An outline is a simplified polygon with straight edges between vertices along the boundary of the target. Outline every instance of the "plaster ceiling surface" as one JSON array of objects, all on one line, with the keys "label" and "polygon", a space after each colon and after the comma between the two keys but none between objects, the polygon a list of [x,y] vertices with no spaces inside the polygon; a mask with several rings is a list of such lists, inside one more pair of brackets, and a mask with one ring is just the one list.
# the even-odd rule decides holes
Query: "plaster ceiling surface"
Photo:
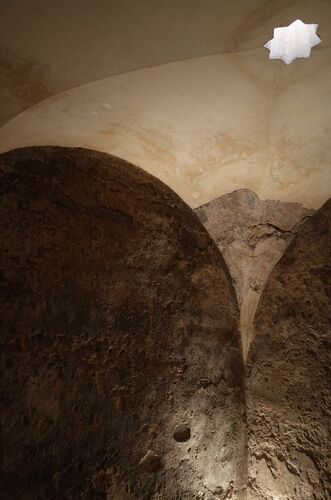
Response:
[{"label": "plaster ceiling surface", "polygon": [[298,60],[288,67],[280,61],[268,61],[263,49],[234,54],[197,58],[118,75],[72,89],[40,103],[17,116],[0,129],[0,151],[28,145],[48,145],[81,146],[111,153],[138,165],[162,180],[178,193],[191,207],[196,207],[226,193],[239,188],[249,188],[261,197],[300,202],[308,207],[319,207],[330,194],[330,166],[331,162],[330,137],[331,107],[330,91],[331,71],[331,48],[316,51],[311,60]]},{"label": "plaster ceiling surface", "polygon": [[[27,145],[62,145],[87,147],[111,153],[135,163],[165,182],[194,208],[237,188],[250,188],[261,197],[297,201],[308,207],[319,207],[330,194],[330,140],[331,104],[330,92],[331,70],[331,0],[233,0],[229,2],[218,0],[139,0],[60,0],[56,2],[41,0],[3,0],[0,5],[0,125],[0,151]],[[279,61],[269,61],[264,44],[272,35],[274,27],[287,25],[296,18],[319,24],[322,42],[313,52],[313,57],[306,61],[296,61],[288,68]]]},{"label": "plaster ceiling surface", "polygon": [[50,96],[73,87],[117,74],[147,67],[190,58],[263,47],[264,43],[270,39],[275,26],[287,25],[298,17],[307,22],[320,23],[320,34],[326,47],[331,41],[331,0],[325,0],[99,0],[0,0],[0,126],[21,111]]}]

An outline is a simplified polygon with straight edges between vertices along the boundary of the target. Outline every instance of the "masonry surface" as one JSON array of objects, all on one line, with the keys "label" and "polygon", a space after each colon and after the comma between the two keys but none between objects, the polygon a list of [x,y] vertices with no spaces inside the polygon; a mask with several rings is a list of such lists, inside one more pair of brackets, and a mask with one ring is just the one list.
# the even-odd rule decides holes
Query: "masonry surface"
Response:
[{"label": "masonry surface", "polygon": [[11,152],[0,157],[1,187],[1,386],[2,465],[1,470],[2,499],[69,498],[154,498],[214,498],[234,492],[240,498],[246,479],[246,423],[244,401],[244,382],[235,294],[223,258],[193,211],[162,183],[136,167],[108,155],[80,149],[33,148]]},{"label": "masonry surface", "polygon": [[[260,200],[253,192],[242,190],[226,195],[194,212],[163,183],[133,165],[109,155],[79,148],[36,147],[16,150],[0,155],[1,229],[0,252],[1,350],[0,383],[1,459],[1,498],[23,500],[47,499],[168,500],[192,499],[209,500],[327,500],[330,496],[327,460],[331,450],[329,445],[330,289],[330,201],[315,213],[297,204]],[[243,312],[250,289],[260,296],[249,316],[249,329],[244,331]],[[242,342],[243,332],[250,334],[249,342]]]}]

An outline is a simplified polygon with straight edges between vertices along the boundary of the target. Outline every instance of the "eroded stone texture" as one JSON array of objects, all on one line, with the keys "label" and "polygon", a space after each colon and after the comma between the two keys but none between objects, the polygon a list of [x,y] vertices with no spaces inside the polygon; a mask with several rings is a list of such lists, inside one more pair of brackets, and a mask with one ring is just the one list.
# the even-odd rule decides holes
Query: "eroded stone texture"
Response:
[{"label": "eroded stone texture", "polygon": [[330,440],[330,347],[331,343],[330,328],[330,307],[331,285],[330,275],[331,251],[330,225],[331,215],[331,199],[308,220],[286,251],[270,276],[258,307],[255,323],[256,329],[256,338],[252,345],[247,366],[247,391],[250,459],[249,472],[250,498],[254,500],[328,500],[331,496],[328,462],[331,453]]},{"label": "eroded stone texture", "polygon": [[[245,436],[245,411],[243,401],[243,372],[237,330],[238,313],[233,289],[220,253],[192,211],[162,183],[131,165],[108,155],[80,149],[52,148],[29,148],[0,155],[1,224],[0,285],[1,311],[1,356],[0,413],[2,438],[1,498],[20,500],[85,498],[134,499],[243,499],[246,481]],[[177,443],[172,435],[178,422],[186,422],[191,430],[188,443]]]},{"label": "eroded stone texture", "polygon": [[271,271],[304,222],[315,212],[307,209],[296,203],[283,202],[276,200],[260,200],[256,194],[246,189],[241,189],[225,195],[197,209],[196,213],[218,246],[229,268],[240,308],[240,326],[244,359],[246,360],[250,344],[254,337],[253,321],[262,290]]}]

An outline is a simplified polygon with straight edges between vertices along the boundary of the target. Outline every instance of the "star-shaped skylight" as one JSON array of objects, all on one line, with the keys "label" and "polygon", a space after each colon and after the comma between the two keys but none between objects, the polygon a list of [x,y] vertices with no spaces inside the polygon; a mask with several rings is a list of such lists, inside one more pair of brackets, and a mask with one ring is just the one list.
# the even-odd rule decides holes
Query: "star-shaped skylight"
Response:
[{"label": "star-shaped skylight", "polygon": [[274,29],[274,35],[272,39],[265,44],[265,47],[270,50],[269,59],[281,59],[288,65],[298,58],[309,58],[311,52],[311,48],[319,44],[321,40],[317,35],[318,24],[305,24],[300,20],[296,20],[287,27],[279,27]]}]

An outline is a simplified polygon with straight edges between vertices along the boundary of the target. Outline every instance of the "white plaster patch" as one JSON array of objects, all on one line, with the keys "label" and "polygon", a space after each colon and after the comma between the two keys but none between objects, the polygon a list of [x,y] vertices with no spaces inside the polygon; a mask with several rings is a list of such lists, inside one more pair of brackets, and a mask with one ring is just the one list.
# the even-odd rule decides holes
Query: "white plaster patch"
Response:
[{"label": "white plaster patch", "polygon": [[112,108],[112,107],[109,103],[106,103],[102,104],[103,109],[107,110],[111,110]]}]

